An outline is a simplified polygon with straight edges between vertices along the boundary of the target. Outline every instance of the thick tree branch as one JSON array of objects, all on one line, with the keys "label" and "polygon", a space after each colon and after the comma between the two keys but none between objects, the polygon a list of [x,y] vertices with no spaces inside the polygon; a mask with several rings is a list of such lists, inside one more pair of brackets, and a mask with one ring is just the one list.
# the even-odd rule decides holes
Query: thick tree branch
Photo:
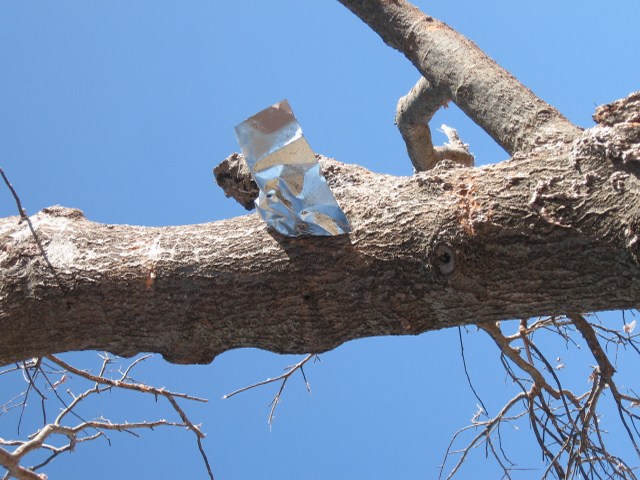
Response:
[{"label": "thick tree branch", "polygon": [[[540,99],[505,70],[482,52],[477,46],[445,24],[425,14],[404,0],[339,0],[350,10],[381,36],[385,43],[403,53],[416,67],[426,79],[419,82],[414,89],[409,100],[420,115],[411,117],[417,120],[422,115],[425,124],[437,105],[451,100],[510,154],[529,152],[537,146],[560,140],[571,141],[580,131],[555,109]],[[416,125],[414,121],[408,120],[409,124]]]},{"label": "thick tree branch", "polygon": [[576,311],[580,312],[640,307],[640,153],[640,123],[626,122],[594,127],[568,146],[557,145],[492,166],[474,169],[437,169],[407,177],[390,177],[325,159],[321,162],[330,185],[355,229],[352,235],[329,238],[285,238],[268,230],[256,214],[204,225],[156,228],[96,224],[85,219],[79,211],[54,206],[31,217],[55,273],[47,266],[26,224],[16,217],[0,220],[0,364],[67,350],[100,349],[127,356],[143,351],[159,352],[171,361],[185,363],[208,362],[225,350],[249,346],[290,353],[323,352],[351,339],[369,336],[415,334],[451,326]]}]

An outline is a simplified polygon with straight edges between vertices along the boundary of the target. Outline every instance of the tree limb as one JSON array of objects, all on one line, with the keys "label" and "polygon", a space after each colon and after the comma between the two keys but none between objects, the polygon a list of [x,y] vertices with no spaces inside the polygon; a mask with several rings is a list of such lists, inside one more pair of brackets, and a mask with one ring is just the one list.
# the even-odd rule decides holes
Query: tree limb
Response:
[{"label": "tree limb", "polygon": [[539,98],[485,54],[473,43],[443,23],[425,14],[404,0],[339,0],[344,5],[381,36],[385,43],[403,53],[414,65],[426,79],[419,81],[407,101],[414,104],[413,110],[419,113],[410,124],[426,123],[437,107],[450,99],[512,156],[517,152],[527,153],[538,146],[558,141],[571,141],[580,131],[554,108]]},{"label": "tree limb", "polygon": [[256,214],[210,224],[156,228],[95,224],[75,210],[51,206],[31,218],[57,276],[46,265],[26,225],[15,217],[0,220],[0,364],[68,350],[98,349],[129,356],[142,351],[158,352],[174,363],[205,363],[226,350],[242,347],[256,347],[284,353],[323,352],[352,339],[369,336],[415,334],[456,325],[583,311],[637,308],[640,297],[640,199],[639,162],[640,124],[628,122],[586,130],[572,145],[543,149],[496,165],[474,169],[437,169],[406,178],[381,175],[326,159],[321,162],[331,187],[354,227],[352,235],[329,238],[285,238],[267,229]]}]

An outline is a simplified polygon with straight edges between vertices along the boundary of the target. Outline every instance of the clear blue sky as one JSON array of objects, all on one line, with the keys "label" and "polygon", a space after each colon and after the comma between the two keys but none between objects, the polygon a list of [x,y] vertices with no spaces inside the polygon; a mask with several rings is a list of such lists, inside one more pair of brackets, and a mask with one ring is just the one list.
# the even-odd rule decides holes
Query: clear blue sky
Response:
[{"label": "clear blue sky", "polygon": [[[0,4],[0,160],[30,214],[54,203],[79,208],[94,222],[169,225],[209,222],[246,213],[223,195],[212,179],[211,168],[238,148],[232,128],[246,117],[283,98],[288,98],[313,149],[348,163],[358,163],[375,171],[403,175],[412,173],[402,142],[393,124],[395,103],[419,78],[416,70],[336,1],[111,1],[5,1]],[[217,479],[396,479],[434,478],[451,434],[467,423],[477,408],[461,366],[457,330],[412,337],[367,339],[348,344],[321,356],[322,362],[306,370],[314,393],[307,395],[301,378],[291,379],[271,432],[267,425],[268,404],[276,389],[269,386],[223,402],[222,394],[275,374],[298,359],[252,350],[227,352],[207,366],[170,366],[158,358],[139,371],[138,379],[212,399],[208,405],[184,405],[208,435],[205,444]],[[640,3],[634,0],[609,3],[591,0],[517,2],[502,0],[438,0],[416,2],[424,11],[454,26],[578,125],[590,127],[594,106],[620,98],[639,88],[640,70],[637,31]],[[138,438],[113,434],[111,448],[104,442],[85,445],[53,462],[47,471],[51,478],[206,478],[190,433],[161,429]],[[495,347],[478,333],[464,334],[471,377],[491,412],[495,412],[514,390],[505,384]],[[455,126],[482,165],[502,161],[508,156],[454,107],[437,115],[433,123]],[[102,399],[114,418],[132,421],[172,415],[161,406],[112,395]],[[541,468],[526,423],[508,433],[514,456],[522,467]],[[550,357],[561,356],[568,366],[563,375],[585,389],[589,361],[551,343],[546,346]],[[498,468],[478,450],[460,478],[496,478]],[[0,216],[16,215],[15,205],[5,188],[0,188]],[[0,417],[0,438],[16,436],[8,418]],[[515,478],[538,478],[541,470],[516,472]],[[0,392],[7,398],[17,386],[3,383]],[[67,357],[93,363],[94,353]],[[621,437],[612,434],[611,445],[625,447]],[[610,314],[611,325],[622,325],[620,314]]]}]

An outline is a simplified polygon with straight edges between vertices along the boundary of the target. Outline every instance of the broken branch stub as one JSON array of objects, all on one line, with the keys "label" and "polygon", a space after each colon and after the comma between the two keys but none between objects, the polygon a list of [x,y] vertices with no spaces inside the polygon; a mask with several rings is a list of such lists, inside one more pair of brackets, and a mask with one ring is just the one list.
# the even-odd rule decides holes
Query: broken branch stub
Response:
[{"label": "broken branch stub", "polygon": [[467,146],[460,139],[456,130],[445,125],[441,127],[450,142],[440,147],[433,147],[429,123],[439,108],[447,106],[449,99],[443,90],[434,88],[423,76],[406,96],[400,98],[397,105],[395,122],[405,142],[408,154],[416,171],[424,171],[432,169],[440,162],[444,160],[450,160],[463,166],[469,167],[474,165],[474,157],[469,151]]}]

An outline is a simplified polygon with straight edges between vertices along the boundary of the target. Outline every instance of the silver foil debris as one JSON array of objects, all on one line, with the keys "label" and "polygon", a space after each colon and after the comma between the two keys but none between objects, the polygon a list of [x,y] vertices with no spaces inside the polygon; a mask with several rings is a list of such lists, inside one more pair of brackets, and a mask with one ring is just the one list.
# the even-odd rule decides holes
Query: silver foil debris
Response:
[{"label": "silver foil debris", "polygon": [[304,235],[329,236],[350,233],[351,227],[347,218],[337,203],[322,174],[319,163],[305,138],[288,102],[284,100],[254,115],[235,127],[235,132],[244,156],[254,179],[260,190],[259,196],[255,201],[257,210],[265,222],[283,235],[295,237]]}]

